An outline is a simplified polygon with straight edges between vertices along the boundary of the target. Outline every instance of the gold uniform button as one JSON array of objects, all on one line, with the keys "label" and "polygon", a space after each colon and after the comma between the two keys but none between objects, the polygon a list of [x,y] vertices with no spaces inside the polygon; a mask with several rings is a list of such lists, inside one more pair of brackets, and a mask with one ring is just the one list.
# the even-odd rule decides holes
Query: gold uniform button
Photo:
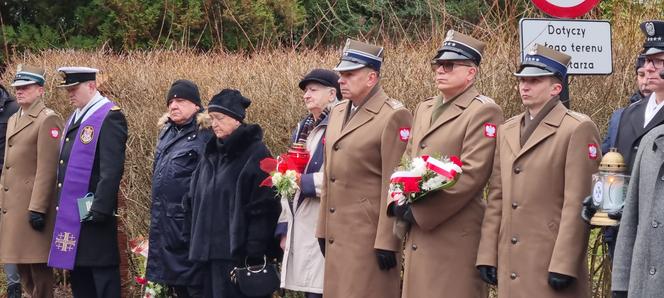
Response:
[{"label": "gold uniform button", "polygon": [[58,185],[58,188],[61,188],[62,187],[62,183],[58,183],[57,187]]},{"label": "gold uniform button", "polygon": [[65,162],[62,160],[60,160],[59,163],[62,164]]},{"label": "gold uniform button", "polygon": [[70,139],[67,137],[66,139],[65,137],[65,142],[69,142]]}]

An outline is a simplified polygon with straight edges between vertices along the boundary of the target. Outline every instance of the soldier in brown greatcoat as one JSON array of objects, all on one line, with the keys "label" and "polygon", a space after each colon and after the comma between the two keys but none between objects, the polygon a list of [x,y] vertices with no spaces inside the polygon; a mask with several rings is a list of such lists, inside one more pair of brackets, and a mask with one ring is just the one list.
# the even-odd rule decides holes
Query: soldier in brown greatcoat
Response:
[{"label": "soldier in brown greatcoat", "polygon": [[469,36],[450,30],[442,46],[432,61],[432,67],[435,73],[435,83],[441,94],[425,100],[415,109],[412,137],[404,155],[408,160],[423,155],[457,156],[461,158],[463,172],[455,185],[451,188],[434,192],[421,201],[395,207],[395,215],[411,224],[407,236],[405,254],[403,298],[432,297],[487,297],[487,289],[474,266],[480,237],[481,224],[485,206],[483,198],[483,190],[490,175],[495,146],[496,128],[503,121],[502,110],[493,100],[480,94],[474,86],[485,44]]},{"label": "soldier in brown greatcoat", "polygon": [[591,193],[591,175],[596,172],[601,158],[598,129],[588,116],[567,110],[557,97],[563,88],[570,56],[537,44],[525,57],[520,69],[515,75],[519,77],[519,91],[526,111],[506,121],[498,130],[493,170],[490,182],[488,205],[484,218],[477,263],[482,278],[489,283],[498,284],[498,296],[502,298],[539,297],[589,297],[586,257],[586,250],[588,239],[588,227],[580,217],[581,201]]},{"label": "soldier in brown greatcoat", "polygon": [[45,107],[42,98],[44,91],[44,70],[34,67],[26,66],[19,69],[12,85],[16,90],[16,96],[20,109],[9,119],[6,138],[5,162],[0,181],[2,188],[0,192],[0,202],[2,210],[0,217],[0,263],[17,264],[24,289],[31,297],[53,297],[53,280],[52,269],[46,266],[55,219],[55,187],[58,153],[63,121],[55,112]]},{"label": "soldier in brown greatcoat", "polygon": [[340,62],[335,69],[340,72],[340,90],[346,100],[333,107],[325,137],[324,183],[321,198],[320,214],[316,233],[325,256],[325,266],[323,295],[328,298],[395,298],[400,296],[400,264],[397,254],[402,246],[399,240],[392,232],[393,219],[386,217],[386,201],[390,175],[398,164],[406,146],[412,116],[402,103],[387,96],[380,85],[380,70],[384,48],[348,39]]}]

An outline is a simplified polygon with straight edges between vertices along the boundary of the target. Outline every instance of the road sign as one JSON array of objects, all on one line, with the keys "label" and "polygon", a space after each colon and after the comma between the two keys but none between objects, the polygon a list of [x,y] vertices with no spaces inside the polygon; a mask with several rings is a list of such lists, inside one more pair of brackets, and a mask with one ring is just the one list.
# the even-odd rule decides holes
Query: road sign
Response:
[{"label": "road sign", "polygon": [[583,15],[590,11],[592,8],[598,4],[600,0],[532,0],[536,7],[543,11],[545,13],[551,16],[561,18],[575,18]]},{"label": "road sign", "polygon": [[530,19],[525,18],[520,20],[521,60],[533,44],[537,43],[572,56],[568,70],[568,74],[612,74],[612,58],[611,27],[609,21],[587,20]]}]

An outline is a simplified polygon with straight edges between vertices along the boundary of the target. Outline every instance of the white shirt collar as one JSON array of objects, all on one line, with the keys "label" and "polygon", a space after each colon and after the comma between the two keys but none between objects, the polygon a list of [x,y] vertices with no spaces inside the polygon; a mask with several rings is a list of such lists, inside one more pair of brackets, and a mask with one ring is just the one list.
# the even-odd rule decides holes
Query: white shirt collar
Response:
[{"label": "white shirt collar", "polygon": [[656,99],[657,98],[655,92],[653,92],[650,96],[647,103],[645,111],[643,128],[644,127],[645,128],[648,124],[654,117],[664,105],[664,101],[660,102],[662,103],[657,104]]},{"label": "white shirt collar", "polygon": [[[79,120],[82,115],[84,117],[80,122],[84,121],[105,103],[110,101],[104,97],[97,91],[91,100],[81,109],[76,109],[75,114],[75,118],[74,122],[80,121]],[[83,115],[81,114],[86,113]]]}]

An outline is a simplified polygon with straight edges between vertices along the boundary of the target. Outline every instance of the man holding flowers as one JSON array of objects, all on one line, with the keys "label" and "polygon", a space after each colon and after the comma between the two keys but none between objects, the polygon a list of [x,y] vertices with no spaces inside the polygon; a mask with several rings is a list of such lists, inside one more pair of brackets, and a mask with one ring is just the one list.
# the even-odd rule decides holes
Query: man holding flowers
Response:
[{"label": "man holding flowers", "polygon": [[[443,44],[431,62],[439,95],[425,100],[417,106],[412,127],[412,136],[404,155],[404,159],[413,160],[412,169],[422,168],[422,162],[429,169],[440,168],[449,173],[454,167],[445,170],[446,158],[461,168],[456,172],[462,172],[453,186],[432,191],[413,203],[392,203],[389,212],[400,220],[411,223],[406,238],[404,273],[403,297],[487,297],[487,290],[474,266],[480,235],[481,222],[484,210],[483,191],[490,175],[496,135],[496,128],[503,120],[502,110],[493,100],[480,94],[474,86],[478,73],[484,47],[484,43],[472,37],[450,30]],[[431,188],[429,184],[438,184],[435,179],[423,179],[422,186],[424,190]]]}]

